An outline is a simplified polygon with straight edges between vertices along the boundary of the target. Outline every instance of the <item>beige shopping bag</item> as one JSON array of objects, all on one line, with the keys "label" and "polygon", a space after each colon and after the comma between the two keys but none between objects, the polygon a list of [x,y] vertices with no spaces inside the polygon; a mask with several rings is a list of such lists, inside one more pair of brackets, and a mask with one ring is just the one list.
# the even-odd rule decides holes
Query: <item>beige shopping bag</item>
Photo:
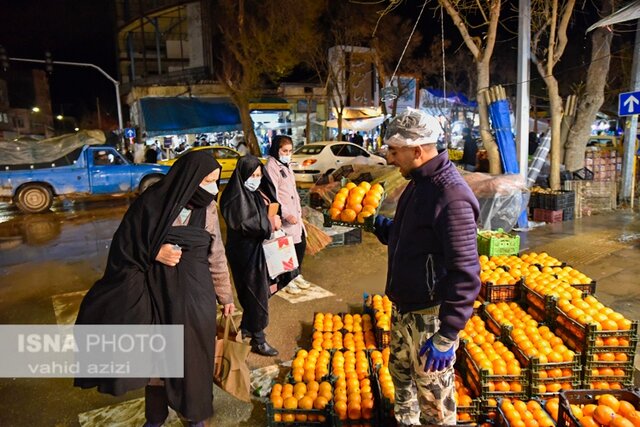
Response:
[{"label": "beige shopping bag", "polygon": [[[250,345],[243,343],[241,334],[232,319],[232,316],[226,316],[223,338],[216,337],[214,367],[214,383],[230,394],[239,399],[248,402],[250,401],[250,373],[246,361],[248,355],[251,349]],[[234,331],[230,333],[230,324],[232,324]]]}]

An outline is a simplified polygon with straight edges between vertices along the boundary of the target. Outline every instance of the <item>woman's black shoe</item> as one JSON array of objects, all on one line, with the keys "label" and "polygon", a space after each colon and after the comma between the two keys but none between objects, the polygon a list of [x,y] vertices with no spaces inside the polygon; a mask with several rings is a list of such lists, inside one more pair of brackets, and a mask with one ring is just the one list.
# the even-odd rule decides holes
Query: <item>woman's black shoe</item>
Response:
[{"label": "woman's black shoe", "polygon": [[266,342],[264,342],[259,344],[253,343],[252,343],[251,347],[251,351],[254,353],[265,356],[269,356],[271,357],[276,356],[280,353],[273,347],[271,346]]}]

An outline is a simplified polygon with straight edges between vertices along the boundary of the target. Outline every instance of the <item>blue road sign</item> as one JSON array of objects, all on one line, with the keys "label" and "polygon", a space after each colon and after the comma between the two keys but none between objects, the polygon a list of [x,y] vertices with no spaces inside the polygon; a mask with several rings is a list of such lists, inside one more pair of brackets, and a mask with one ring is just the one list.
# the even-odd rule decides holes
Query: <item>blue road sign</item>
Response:
[{"label": "blue road sign", "polygon": [[125,128],[125,129],[124,133],[126,138],[135,138],[136,136],[136,132],[134,128]]},{"label": "blue road sign", "polygon": [[618,116],[629,116],[633,115],[640,114],[640,91],[635,92],[619,93]]}]

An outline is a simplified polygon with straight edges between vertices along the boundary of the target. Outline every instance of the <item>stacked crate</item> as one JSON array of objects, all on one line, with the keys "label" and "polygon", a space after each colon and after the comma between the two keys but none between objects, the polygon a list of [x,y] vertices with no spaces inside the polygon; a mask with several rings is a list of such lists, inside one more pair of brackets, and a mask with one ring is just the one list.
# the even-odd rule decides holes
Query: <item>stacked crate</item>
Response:
[{"label": "stacked crate", "polygon": [[563,339],[569,348],[582,354],[583,360],[583,370],[582,387],[589,389],[595,388],[599,389],[608,388],[613,385],[623,387],[629,387],[633,385],[633,370],[636,346],[638,341],[638,322],[632,320],[630,330],[598,330],[595,324],[584,325],[575,320],[557,306],[555,306],[555,330],[557,335]]},{"label": "stacked crate", "polygon": [[622,157],[618,151],[614,150],[598,150],[596,151],[587,151],[585,155],[585,167],[593,171],[593,181],[617,181],[620,179],[622,168]]}]

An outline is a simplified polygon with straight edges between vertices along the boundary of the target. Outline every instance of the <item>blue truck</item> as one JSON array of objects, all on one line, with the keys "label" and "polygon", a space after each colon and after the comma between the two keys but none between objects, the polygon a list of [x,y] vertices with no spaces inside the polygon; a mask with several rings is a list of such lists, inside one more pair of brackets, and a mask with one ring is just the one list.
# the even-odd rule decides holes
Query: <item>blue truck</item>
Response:
[{"label": "blue truck", "polygon": [[28,213],[39,213],[48,211],[56,197],[72,199],[100,195],[121,195],[131,193],[140,193],[159,180],[168,172],[170,167],[152,164],[132,164],[111,146],[101,145],[84,145],[51,162],[42,163],[6,164],[0,158],[0,201],[13,203],[22,211]]}]

